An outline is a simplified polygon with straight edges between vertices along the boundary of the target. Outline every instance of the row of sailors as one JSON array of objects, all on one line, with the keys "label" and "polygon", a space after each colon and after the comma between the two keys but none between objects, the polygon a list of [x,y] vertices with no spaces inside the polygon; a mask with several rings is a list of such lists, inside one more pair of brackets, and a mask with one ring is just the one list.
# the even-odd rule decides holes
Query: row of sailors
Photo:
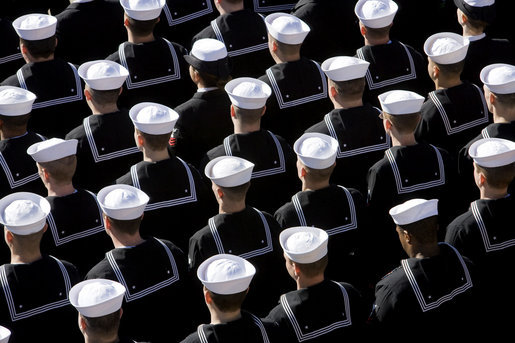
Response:
[{"label": "row of sailors", "polygon": [[[469,153],[473,160],[481,199],[473,203],[470,209],[450,224],[444,242],[438,240],[438,200],[414,198],[393,207],[388,212],[395,225],[398,241],[409,258],[375,284],[372,312],[367,313],[367,300],[362,291],[352,283],[335,281],[339,271],[344,273],[353,266],[339,258],[338,233],[306,225],[279,229],[266,214],[245,205],[245,196],[250,184],[254,164],[242,158],[224,155],[208,163],[205,173],[211,180],[221,208],[220,214],[212,218],[208,227],[197,232],[189,242],[194,254],[206,254],[193,271],[197,277],[197,283],[187,271],[186,260],[179,248],[168,240],[141,235],[139,228],[150,197],[140,189],[127,185],[110,185],[99,191],[98,196],[106,231],[115,247],[87,273],[84,282],[73,264],[42,253],[39,244],[48,226],[52,206],[44,197],[31,193],[14,193],[0,200],[0,222],[5,226],[5,240],[11,252],[11,263],[0,266],[2,290],[2,324],[15,343],[30,341],[52,326],[59,341],[74,341],[81,331],[86,341],[121,341],[242,342],[299,342],[306,341],[331,342],[344,339],[362,340],[389,332],[403,322],[409,335],[418,333],[427,326],[434,328],[426,337],[440,337],[443,331],[451,338],[470,338],[487,328],[501,337],[510,319],[511,300],[505,262],[512,261],[513,232],[501,224],[510,220],[513,199],[507,192],[509,182],[515,175],[515,142],[503,139],[483,138],[471,145]],[[315,174],[333,168],[336,160],[337,142],[324,134],[305,134],[296,144],[301,168]],[[31,149],[36,159],[65,154],[70,151],[70,143],[60,141],[53,144],[39,143]],[[200,324],[193,334],[195,320],[204,320],[197,300],[203,299],[209,312],[210,324]],[[284,282],[281,272],[295,281],[296,290]],[[70,302],[79,312],[79,332]],[[494,232],[486,230],[485,225],[493,223]],[[265,247],[258,248],[255,241],[261,239]],[[256,212],[263,225],[255,225]],[[363,264],[359,272],[364,273],[369,265]],[[348,195],[350,190],[334,186]],[[489,318],[482,317],[477,313],[488,313]],[[332,273],[325,269],[332,264]],[[319,205],[328,204],[325,198]]]}]

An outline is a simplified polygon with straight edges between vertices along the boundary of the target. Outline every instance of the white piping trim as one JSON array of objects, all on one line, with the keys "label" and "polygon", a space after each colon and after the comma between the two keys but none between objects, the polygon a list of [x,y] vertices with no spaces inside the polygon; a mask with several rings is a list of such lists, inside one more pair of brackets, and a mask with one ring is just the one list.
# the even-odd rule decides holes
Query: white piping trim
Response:
[{"label": "white piping trim", "polygon": [[478,206],[478,201],[474,201],[471,205],[471,211],[476,222],[486,251],[487,253],[489,252],[502,250],[510,247],[515,246],[515,239],[511,239],[503,242],[497,243],[492,243],[489,236],[487,227],[486,226],[481,215],[481,212]]}]

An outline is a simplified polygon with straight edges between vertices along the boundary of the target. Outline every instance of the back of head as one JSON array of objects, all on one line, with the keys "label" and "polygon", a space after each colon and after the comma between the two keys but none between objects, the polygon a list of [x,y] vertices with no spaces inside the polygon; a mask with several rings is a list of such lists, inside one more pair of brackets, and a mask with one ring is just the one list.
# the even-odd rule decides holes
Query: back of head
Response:
[{"label": "back of head", "polygon": [[33,104],[36,99],[36,95],[33,93],[22,88],[9,86],[0,86],[0,119],[6,128],[14,130],[26,130]]},{"label": "back of head", "polygon": [[24,15],[13,21],[13,26],[15,30],[20,38],[20,42],[24,45],[32,57],[37,58],[48,58],[52,56],[55,50],[56,44],[55,31],[56,33],[57,18],[46,14],[33,13]]},{"label": "back of head", "polygon": [[378,96],[383,112],[384,117],[389,120],[400,134],[409,134],[414,132],[420,120],[420,110],[425,99],[425,98],[414,92],[401,90],[396,90],[383,93]]},{"label": "back of head", "polygon": [[396,225],[402,229],[408,231],[412,236],[416,238],[417,242],[421,244],[432,244],[437,242],[438,220],[438,200],[436,199],[427,200],[423,199],[411,199],[390,209],[389,213]]},{"label": "back of head", "polygon": [[486,178],[487,183],[491,188],[502,189],[507,188],[513,180],[515,176],[515,142],[506,139],[496,138],[483,138],[473,143],[470,147],[468,152],[474,163],[477,172],[482,173]]},{"label": "back of head", "polygon": [[321,67],[324,72],[330,81],[330,84],[334,86],[339,95],[346,98],[362,98],[366,82],[365,81],[365,76],[368,70],[370,63],[366,61],[353,57],[347,56],[338,56],[327,59],[323,62]]},{"label": "back of head", "polygon": [[265,18],[265,22],[270,36],[276,44],[279,50],[282,54],[287,56],[291,55],[295,55],[299,53],[303,42],[310,31],[310,27],[302,20],[292,15],[284,13],[272,13]]},{"label": "back of head", "polygon": [[395,16],[398,10],[398,6],[394,1],[388,0],[359,0],[355,6],[355,13],[359,20],[366,29],[366,34],[369,39],[376,40],[387,38]]},{"label": "back of head", "polygon": [[122,86],[129,74],[128,70],[121,65],[115,62],[107,60],[97,60],[87,62],[81,65],[78,70],[78,74],[84,81],[93,101],[97,104],[102,105],[107,105],[116,104]]},{"label": "back of head", "polygon": [[51,138],[51,139],[36,143],[32,145],[27,149],[27,153],[43,168],[49,173],[51,180],[57,184],[66,184],[72,182],[72,178],[75,172],[77,163],[76,154],[78,141],[76,139],[66,140],[58,138]]},{"label": "back of head", "polygon": [[424,42],[424,51],[429,58],[436,64],[443,76],[450,75],[460,75],[463,69],[465,58],[467,54],[469,43],[468,39],[460,35],[449,32],[441,32],[431,36]]},{"label": "back of head", "polygon": [[480,78],[486,88],[495,95],[497,102],[504,108],[515,108],[515,65],[499,63],[497,64],[491,64],[483,68],[480,73]]},{"label": "back of head", "polygon": [[120,3],[124,10],[127,16],[128,28],[132,33],[134,35],[144,37],[152,34],[156,24],[159,20],[159,17],[165,4],[165,0],[120,0]]}]

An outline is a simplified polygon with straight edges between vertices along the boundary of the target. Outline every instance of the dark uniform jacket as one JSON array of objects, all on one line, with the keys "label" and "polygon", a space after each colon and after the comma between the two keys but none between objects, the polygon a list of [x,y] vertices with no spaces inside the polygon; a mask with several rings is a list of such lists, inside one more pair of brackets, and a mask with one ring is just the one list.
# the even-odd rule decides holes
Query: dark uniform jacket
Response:
[{"label": "dark uniform jacket", "polygon": [[42,251],[72,263],[77,267],[82,278],[97,262],[103,258],[106,252],[112,249],[112,241],[106,233],[103,224],[102,211],[97,201],[95,194],[83,189],[79,189],[74,193],[62,197],[56,196],[47,196],[46,198],[49,202],[51,207],[51,211],[47,218],[48,228],[42,239],[41,246]]},{"label": "dark uniform jacket", "polygon": [[292,0],[244,0],[244,7],[258,13],[262,13],[265,15],[275,12],[283,12],[288,13],[292,10],[295,5],[296,1]]},{"label": "dark uniform jacket", "polygon": [[350,284],[326,279],[320,283],[313,286],[289,292],[280,296],[279,305],[272,309],[264,320],[274,322],[279,326],[283,338],[282,342],[327,342],[354,341],[361,336],[363,325],[365,321],[367,309],[363,307],[360,296],[354,287]]},{"label": "dark uniform jacket", "polygon": [[276,64],[266,70],[266,74],[258,78],[272,87],[272,94],[268,99],[266,104],[267,108],[266,112],[262,119],[262,127],[268,129],[284,138],[291,146],[303,134],[305,130],[321,120],[324,114],[330,111],[334,107],[328,98],[327,80],[318,63],[306,58],[302,58],[297,61]]},{"label": "dark uniform jacket", "polygon": [[227,94],[223,89],[216,89],[204,92],[196,92],[191,99],[180,105],[174,109],[179,115],[172,134],[172,142],[170,149],[174,151],[176,155],[198,168],[202,157],[211,149],[221,144],[224,138],[232,133],[234,129],[230,114],[230,109],[231,103]]},{"label": "dark uniform jacket", "polygon": [[83,124],[74,129],[66,135],[66,139],[78,139],[77,154],[77,168],[73,180],[75,186],[97,193],[101,188],[114,183],[117,178],[125,173],[129,166],[142,160],[142,155],[136,146],[134,139],[134,127],[126,109],[111,113],[98,115],[91,115],[83,120]]},{"label": "dark uniform jacket", "polygon": [[28,124],[28,128],[49,138],[56,137],[63,138],[71,130],[80,124],[82,119],[89,109],[83,95],[83,82],[79,76],[76,66],[59,59],[25,64],[14,74],[3,81],[2,85],[16,86],[33,92],[37,97],[32,107],[31,117]]},{"label": "dark uniform jacket", "polygon": [[196,41],[203,38],[209,38],[216,39],[224,43],[227,49],[230,63],[231,63],[231,74],[232,78],[245,77],[251,77],[256,78],[262,75],[266,69],[275,63],[270,54],[268,48],[268,37],[266,25],[262,16],[249,10],[243,10],[221,15],[210,23],[210,26],[205,28],[193,37],[192,44]]},{"label": "dark uniform jacket", "polygon": [[41,259],[33,262],[24,264],[5,264],[0,267],[0,325],[8,328],[12,331],[9,342],[20,343],[41,341],[43,333],[51,333],[64,342],[79,342],[83,340],[81,333],[77,326],[77,310],[69,303],[68,294],[72,286],[81,280],[76,269],[72,264],[65,261],[61,261],[51,255],[43,255]]},{"label": "dark uniform jacket", "polygon": [[[119,331],[120,335],[130,337],[138,341],[164,342],[177,341],[186,335],[191,329],[190,311],[195,310],[188,306],[191,299],[190,295],[190,287],[187,276],[187,267],[185,258],[181,251],[171,242],[150,237],[145,242],[133,247],[116,248],[106,253],[106,257],[88,272],[86,279],[103,278],[119,282],[126,287],[126,292],[122,306],[123,314]],[[170,324],[174,324],[171,330]]]},{"label": "dark uniform jacket", "polygon": [[2,37],[2,44],[0,44],[0,79],[3,80],[9,76],[15,74],[17,70],[23,66],[25,62],[20,51],[19,42],[19,38],[10,21],[4,18],[0,18],[0,33]]},{"label": "dark uniform jacket", "polygon": [[292,283],[284,269],[284,262],[282,250],[279,245],[279,235],[281,228],[271,215],[251,207],[246,207],[243,211],[235,213],[223,213],[210,218],[207,226],[198,231],[191,237],[188,252],[188,257],[190,270],[195,271],[202,262],[213,255],[226,253],[240,256],[253,264],[256,269],[256,273],[253,279],[243,307],[260,316],[264,316],[276,302],[278,297],[289,288]]},{"label": "dark uniform jacket", "polygon": [[188,71],[189,66],[183,58],[189,53],[183,46],[169,41],[164,38],[157,38],[152,42],[136,44],[128,42],[120,44],[117,52],[111,54],[106,58],[120,64],[128,70],[130,75],[126,80],[118,104],[122,107],[129,108],[141,102],[155,102],[172,108],[189,99],[194,90]]},{"label": "dark uniform jacket", "polygon": [[362,105],[364,106],[346,109],[335,109],[324,116],[323,120],[306,130],[306,132],[316,132],[329,135],[338,141],[339,145],[339,149],[337,155],[336,166],[331,177],[331,181],[338,184],[357,189],[365,195],[367,191],[367,183],[366,176],[370,167],[384,156],[384,151],[391,146],[390,136],[386,134],[381,120],[378,116],[381,112],[378,108],[374,107],[369,104]]},{"label": "dark uniform jacket", "polygon": [[116,184],[128,184],[144,191],[150,199],[146,207],[140,230],[143,235],[150,235],[172,241],[176,245],[185,252],[187,252],[189,237],[195,233],[199,227],[203,226],[210,216],[217,212],[217,205],[213,194],[205,185],[196,169],[179,158],[173,156],[168,159],[156,162],[142,161],[130,167],[130,171],[116,180]]},{"label": "dark uniform jacket", "polygon": [[233,134],[225,138],[222,144],[210,150],[203,159],[200,170],[204,170],[206,164],[214,158],[222,156],[235,156],[243,158],[255,164],[252,174],[250,187],[246,199],[249,205],[273,214],[276,209],[289,200],[290,196],[300,188],[300,183],[296,174],[296,156],[292,148],[280,137],[266,130],[252,132],[241,134]]}]

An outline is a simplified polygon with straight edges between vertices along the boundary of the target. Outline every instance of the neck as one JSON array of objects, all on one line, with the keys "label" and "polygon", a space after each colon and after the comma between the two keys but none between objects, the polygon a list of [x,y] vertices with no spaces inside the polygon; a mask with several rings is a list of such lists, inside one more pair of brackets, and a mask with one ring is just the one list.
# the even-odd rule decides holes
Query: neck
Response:
[{"label": "neck", "polygon": [[155,37],[153,33],[150,34],[145,36],[140,36],[134,35],[129,29],[128,32],[128,42],[135,44],[146,43],[150,42],[155,41]]},{"label": "neck", "polygon": [[254,123],[242,123],[241,121],[237,120],[233,120],[234,126],[234,133],[237,134],[241,134],[260,131],[261,129],[261,123],[262,122],[258,121]]},{"label": "neck", "polygon": [[88,100],[88,104],[90,108],[93,115],[98,115],[112,113],[119,111],[119,109],[116,103],[112,104],[106,104],[104,105],[96,104]]},{"label": "neck", "polygon": [[217,9],[220,14],[221,15],[228,14],[234,12],[239,11],[244,9],[244,5],[243,1],[239,3],[233,4],[229,3],[225,1],[220,1],[222,2],[215,2],[216,6]]},{"label": "neck", "polygon": [[134,235],[112,234],[110,235],[113,242],[114,247],[117,248],[121,248],[131,246],[136,246],[146,241],[141,237],[139,233],[138,233]]},{"label": "neck", "polygon": [[170,156],[166,147],[162,150],[154,150],[144,149],[143,152],[143,160],[149,162],[156,162],[168,159],[170,158]]},{"label": "neck", "polygon": [[7,129],[4,127],[3,126],[0,130],[0,139],[3,140],[15,137],[21,136],[27,132],[26,128],[20,129]]},{"label": "neck", "polygon": [[462,32],[464,37],[471,36],[475,36],[479,35],[483,33],[483,31],[481,30],[474,29],[466,25],[462,25]]},{"label": "neck", "polygon": [[455,77],[441,78],[434,80],[435,85],[435,89],[446,89],[457,86],[461,85],[463,83],[459,75]]},{"label": "neck", "polygon": [[54,54],[52,54],[47,57],[37,57],[37,58],[30,55],[23,55],[24,59],[26,62],[27,63],[33,63],[44,62],[54,60]]},{"label": "neck", "polygon": [[219,201],[219,213],[222,214],[226,213],[228,214],[233,213],[237,213],[242,211],[245,210],[246,206],[245,199],[244,199],[240,201],[229,202],[225,201]]},{"label": "neck", "polygon": [[101,337],[103,338],[97,337],[90,337],[89,335],[85,334],[84,335],[84,342],[87,343],[115,343],[119,342],[119,338],[117,333],[114,334],[110,336],[112,337]]},{"label": "neck", "polygon": [[297,287],[298,290],[301,289],[310,287],[318,284],[324,281],[324,275],[323,273],[314,277],[308,278],[304,277],[300,277],[296,279]]},{"label": "neck", "polygon": [[389,36],[387,36],[380,38],[372,38],[365,36],[364,39],[364,44],[367,46],[382,45],[387,44],[390,40]]},{"label": "neck", "polygon": [[274,59],[275,63],[279,64],[280,63],[293,62],[297,61],[301,59],[300,50],[296,53],[287,55],[278,50],[275,51],[275,52],[271,54],[272,58]]},{"label": "neck", "polygon": [[515,108],[511,109],[503,109],[505,108],[500,109],[495,107],[493,109],[493,119],[494,123],[509,123],[513,121],[515,121]]},{"label": "neck", "polygon": [[363,106],[363,103],[362,98],[354,99],[344,99],[340,98],[338,99],[331,97],[331,99],[333,103],[335,109],[348,109],[352,108],[361,107]]},{"label": "neck", "polygon": [[392,146],[409,146],[416,145],[417,143],[413,133],[404,135],[396,134],[391,133]]},{"label": "neck", "polygon": [[47,189],[48,193],[48,196],[64,196],[69,195],[75,192],[76,189],[74,187],[72,182],[70,181],[69,183],[65,184],[56,184],[46,183],[45,185]]},{"label": "neck", "polygon": [[420,259],[432,257],[436,256],[440,254],[440,246],[436,243],[438,242],[434,242],[434,244],[419,245],[412,247],[412,251],[407,254],[411,258],[416,258]]},{"label": "neck", "polygon": [[223,312],[216,310],[210,308],[211,320],[211,324],[222,324],[237,320],[241,318],[241,310],[239,309],[235,311],[231,312]]},{"label": "neck", "polygon": [[42,258],[42,256],[41,252],[39,248],[35,249],[20,249],[13,245],[11,248],[11,264],[27,263],[31,263],[38,260]]},{"label": "neck", "polygon": [[484,187],[480,187],[480,199],[490,200],[494,200],[503,198],[507,196],[508,194],[508,187],[507,187],[500,189],[490,187],[486,187],[482,186]]},{"label": "neck", "polygon": [[306,177],[302,177],[304,178],[301,178],[302,184],[302,191],[313,190],[317,190],[329,187],[330,185],[329,179],[318,182],[311,180],[306,179]]}]

